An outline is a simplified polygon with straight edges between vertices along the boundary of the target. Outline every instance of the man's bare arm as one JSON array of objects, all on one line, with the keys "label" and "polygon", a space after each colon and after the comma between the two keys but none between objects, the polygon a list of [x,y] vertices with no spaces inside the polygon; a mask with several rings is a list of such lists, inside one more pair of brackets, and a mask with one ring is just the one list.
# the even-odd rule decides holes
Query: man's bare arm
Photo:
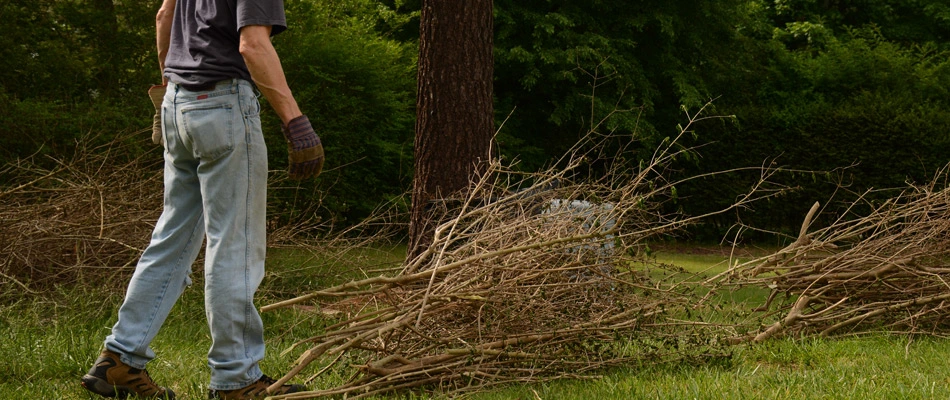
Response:
[{"label": "man's bare arm", "polygon": [[164,0],[156,16],[156,40],[158,53],[159,65],[162,76],[162,83],[167,85],[167,78],[164,77],[165,60],[169,49],[170,41],[170,35],[176,3],[176,0]]},{"label": "man's bare arm", "polygon": [[295,118],[302,115],[301,111],[294,98],[289,87],[277,53],[270,40],[271,26],[253,25],[242,28],[240,32],[240,51],[255,83],[285,125]]}]

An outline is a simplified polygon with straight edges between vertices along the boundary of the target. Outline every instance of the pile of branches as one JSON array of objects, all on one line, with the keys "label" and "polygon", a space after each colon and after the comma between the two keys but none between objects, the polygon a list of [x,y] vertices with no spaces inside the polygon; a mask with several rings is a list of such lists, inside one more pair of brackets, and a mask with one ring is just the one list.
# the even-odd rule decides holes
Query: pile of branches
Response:
[{"label": "pile of branches", "polygon": [[[913,334],[944,334],[950,326],[950,189],[946,189],[947,171],[943,171],[928,185],[914,187],[876,206],[868,202],[855,202],[843,216],[826,227],[809,232],[811,222],[820,208],[816,203],[807,214],[799,236],[795,242],[774,254],[737,265],[721,277],[732,284],[755,285],[772,289],[763,318],[780,320],[738,340],[762,341],[777,335],[812,335],[825,336],[880,331]],[[874,207],[867,214],[855,217],[857,207],[870,205]],[[780,305],[771,311],[773,299],[781,297]]]},{"label": "pile of branches", "polygon": [[[163,166],[162,147],[147,143],[144,150],[138,146],[148,141],[142,131],[110,136],[106,141],[101,134],[78,139],[72,156],[67,158],[36,155],[13,162],[0,168],[0,233],[0,293],[26,292],[36,294],[60,284],[77,283],[114,285],[117,290],[123,288],[141,253],[148,244],[152,230],[163,208]],[[293,216],[294,224],[278,223],[291,210],[269,210],[268,247],[297,246],[301,232],[314,232],[326,228],[308,209],[297,213],[311,217]],[[298,189],[286,184],[287,174],[277,173],[269,176],[269,185],[277,188],[268,193]]]},{"label": "pile of branches", "polygon": [[85,138],[79,142],[72,158],[62,159],[31,157],[5,166],[0,173],[10,185],[0,190],[0,254],[0,284],[16,286],[20,291],[37,292],[57,284],[77,282],[95,276],[108,278],[118,271],[133,265],[147,243],[162,203],[162,179],[161,154],[153,150],[148,156],[132,158],[128,155],[141,152],[129,148],[134,142],[127,137],[118,136],[107,143],[94,146],[95,138]]},{"label": "pile of branches", "polygon": [[[662,208],[676,182],[666,182],[661,176],[672,158],[688,149],[679,148],[675,139],[667,143],[638,171],[621,164],[597,174],[598,178],[581,177],[579,172],[600,160],[629,154],[624,146],[616,146],[617,153],[605,158],[605,137],[591,136],[561,161],[560,168],[525,176],[494,163],[453,210],[444,210],[452,217],[437,227],[432,243],[422,255],[404,265],[398,274],[354,281],[263,307],[263,311],[310,302],[344,312],[345,317],[322,334],[295,344],[296,349],[305,349],[290,372],[275,383],[275,387],[294,378],[312,364],[320,367],[310,381],[340,365],[357,366],[351,379],[338,387],[277,397],[295,399],[342,395],[355,399],[422,385],[448,393],[480,390],[498,384],[591,376],[609,365],[658,362],[719,352],[709,325],[671,319],[694,302],[694,291],[678,289],[667,271],[635,268],[633,262],[645,242],[674,232],[692,219],[663,213]],[[740,205],[752,200],[751,195],[736,202]]]}]

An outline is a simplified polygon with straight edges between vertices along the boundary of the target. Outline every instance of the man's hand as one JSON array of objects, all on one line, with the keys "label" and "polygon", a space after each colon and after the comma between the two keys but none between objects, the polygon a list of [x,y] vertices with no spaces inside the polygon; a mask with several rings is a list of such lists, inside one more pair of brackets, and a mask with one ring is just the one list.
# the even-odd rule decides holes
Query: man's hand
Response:
[{"label": "man's hand", "polygon": [[304,114],[293,119],[286,125],[282,125],[282,131],[288,143],[289,159],[289,174],[292,179],[299,180],[315,177],[321,173],[324,162],[324,150],[320,139],[315,133],[309,120]]},{"label": "man's hand", "polygon": [[166,85],[154,85],[149,88],[148,93],[154,107],[155,113],[153,117],[152,134],[152,141],[156,144],[163,144],[163,139],[161,115],[161,109],[163,100],[166,90]]}]

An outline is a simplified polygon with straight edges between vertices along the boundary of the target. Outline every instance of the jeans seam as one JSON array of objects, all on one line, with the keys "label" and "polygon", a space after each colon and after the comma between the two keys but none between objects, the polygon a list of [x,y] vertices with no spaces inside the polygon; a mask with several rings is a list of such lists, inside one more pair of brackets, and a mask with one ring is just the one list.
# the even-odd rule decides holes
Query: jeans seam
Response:
[{"label": "jeans seam", "polygon": [[[245,232],[245,242],[252,235],[250,211],[252,207],[252,192],[251,179],[253,179],[253,159],[254,155],[252,151],[250,139],[251,133],[247,115],[242,115],[242,121],[244,124],[244,142],[247,168],[246,175],[245,212],[244,216],[245,220],[244,228]],[[254,293],[251,289],[251,272],[252,262],[251,257],[252,251],[251,244],[246,242],[245,247],[245,294],[247,301],[245,311],[245,320],[250,321],[254,305],[253,298]],[[245,352],[245,357],[250,358],[251,356],[248,345],[248,324],[245,324],[244,334]],[[245,102],[245,96],[239,95],[240,102]]]},{"label": "jeans seam", "polygon": [[[182,248],[175,262],[175,268],[168,270],[163,281],[163,285],[154,308],[150,311],[149,322],[146,332],[151,331],[155,321],[155,316],[158,310],[164,302],[167,295],[167,290],[171,281],[171,277],[174,271],[178,271],[182,266],[182,261],[187,257],[185,257],[197,231],[203,220],[204,213],[202,209],[189,237],[189,241]],[[136,349],[142,349],[142,346],[145,345],[144,341],[148,335],[144,335],[141,342],[136,345]]]}]

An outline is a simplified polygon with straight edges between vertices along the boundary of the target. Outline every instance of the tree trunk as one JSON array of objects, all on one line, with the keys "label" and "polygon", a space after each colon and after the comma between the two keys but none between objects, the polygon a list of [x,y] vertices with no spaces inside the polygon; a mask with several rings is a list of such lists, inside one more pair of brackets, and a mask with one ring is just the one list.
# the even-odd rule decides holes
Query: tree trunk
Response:
[{"label": "tree trunk", "polygon": [[418,68],[417,115],[415,131],[415,169],[408,260],[414,259],[426,249],[432,241],[434,228],[443,218],[433,212],[445,205],[444,199],[464,196],[471,181],[490,158],[491,142],[494,132],[493,105],[493,31],[492,0],[423,0],[420,27],[420,44]]}]

